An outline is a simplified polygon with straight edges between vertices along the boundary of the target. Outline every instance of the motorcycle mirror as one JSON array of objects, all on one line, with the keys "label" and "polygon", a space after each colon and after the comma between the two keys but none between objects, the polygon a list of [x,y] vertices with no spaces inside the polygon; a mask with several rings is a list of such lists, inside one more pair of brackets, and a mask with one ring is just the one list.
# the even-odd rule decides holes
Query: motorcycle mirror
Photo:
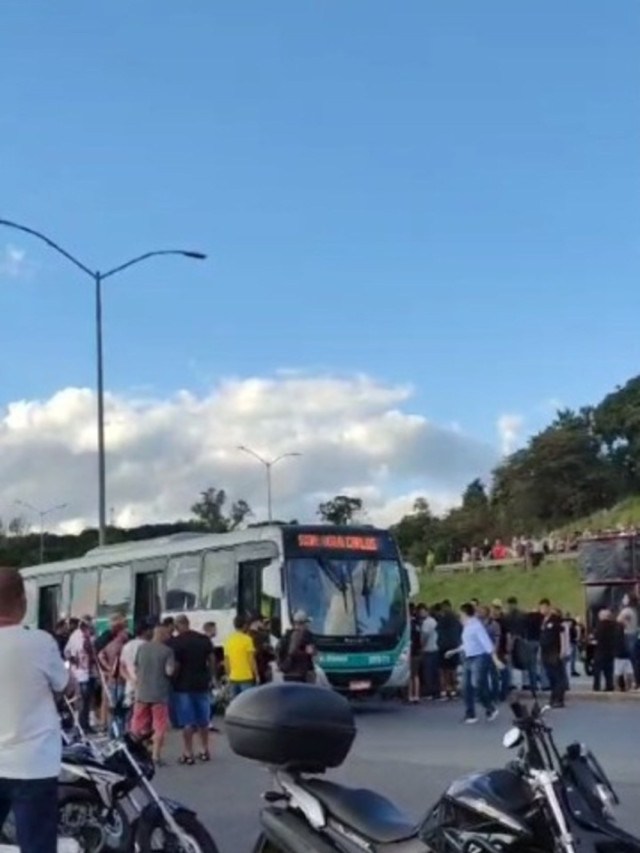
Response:
[{"label": "motorcycle mirror", "polygon": [[502,743],[505,748],[511,749],[518,745],[521,740],[522,736],[521,731],[517,727],[513,727],[507,731],[503,737]]}]

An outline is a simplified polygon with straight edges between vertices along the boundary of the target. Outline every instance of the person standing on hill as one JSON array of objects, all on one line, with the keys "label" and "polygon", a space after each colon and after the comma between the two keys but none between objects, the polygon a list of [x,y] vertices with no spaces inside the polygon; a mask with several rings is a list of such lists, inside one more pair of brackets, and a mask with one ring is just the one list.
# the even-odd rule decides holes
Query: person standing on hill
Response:
[{"label": "person standing on hill", "polygon": [[5,687],[0,705],[0,829],[11,810],[14,815],[20,853],[56,853],[58,820],[58,777],[61,771],[62,732],[55,701],[55,694],[72,694],[74,690],[73,678],[65,667],[55,640],[48,633],[38,630],[26,630],[21,624],[26,612],[26,598],[23,580],[16,569],[0,568],[0,683]]}]

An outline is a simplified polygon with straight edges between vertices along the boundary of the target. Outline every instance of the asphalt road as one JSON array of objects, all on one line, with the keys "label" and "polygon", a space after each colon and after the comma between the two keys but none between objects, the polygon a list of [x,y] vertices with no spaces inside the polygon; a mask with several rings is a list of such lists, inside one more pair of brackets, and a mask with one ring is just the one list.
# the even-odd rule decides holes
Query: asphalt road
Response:
[{"label": "asphalt road", "polygon": [[[509,726],[509,713],[505,708],[496,722],[489,724],[482,721],[475,726],[460,725],[460,705],[437,703],[414,708],[393,703],[370,703],[357,706],[358,735],[346,764],[329,777],[346,783],[371,788],[385,794],[418,819],[425,813],[449,781],[469,771],[504,765],[508,754],[501,745],[502,735]],[[222,732],[215,736],[214,758],[211,764],[186,768],[175,764],[180,749],[177,737],[173,734],[167,755],[171,765],[160,770],[157,778],[158,786],[163,793],[195,808],[217,841],[221,853],[250,853],[259,827],[260,794],[268,786],[268,775],[261,766],[237,757],[230,750]],[[618,817],[625,827],[640,834],[640,775],[637,764],[637,736],[640,708],[636,702],[582,702],[549,715],[560,745],[574,739],[588,742],[616,785],[622,801]]]}]

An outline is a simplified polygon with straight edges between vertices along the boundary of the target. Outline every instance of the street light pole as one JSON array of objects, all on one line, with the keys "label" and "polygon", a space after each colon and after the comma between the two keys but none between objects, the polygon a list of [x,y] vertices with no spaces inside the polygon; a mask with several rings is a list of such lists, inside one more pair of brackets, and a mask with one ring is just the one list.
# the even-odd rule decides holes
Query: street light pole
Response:
[{"label": "street light pole", "polygon": [[64,257],[92,279],[95,287],[95,310],[97,361],[97,426],[98,448],[98,489],[99,545],[103,546],[106,541],[106,466],[104,400],[103,338],[102,327],[102,284],[105,279],[121,272],[130,267],[154,257],[166,255],[175,255],[197,260],[205,260],[207,256],[203,253],[177,249],[158,250],[147,252],[103,273],[91,269],[47,236],[33,229],[9,220],[0,219],[0,225],[34,236]]},{"label": "street light pole", "polygon": [[273,459],[266,459],[256,452],[247,446],[241,445],[237,449],[253,457],[265,467],[266,473],[267,495],[267,504],[268,522],[271,523],[273,519],[272,508],[272,469],[277,463],[287,458],[299,457],[303,454],[296,452],[292,452],[283,454]]},{"label": "street light pole", "polygon": [[97,429],[98,451],[98,497],[99,547],[105,546],[106,541],[106,458],[105,435],[104,390],[103,345],[102,320],[102,278],[100,272],[95,273],[95,309],[96,331],[97,383]]},{"label": "street light pole", "polygon": [[52,513],[66,508],[69,505],[66,503],[60,504],[49,508],[45,510],[40,509],[27,502],[16,499],[15,503],[34,512],[39,517],[40,525],[40,564],[44,564],[45,542],[45,530],[44,523],[46,516]]}]

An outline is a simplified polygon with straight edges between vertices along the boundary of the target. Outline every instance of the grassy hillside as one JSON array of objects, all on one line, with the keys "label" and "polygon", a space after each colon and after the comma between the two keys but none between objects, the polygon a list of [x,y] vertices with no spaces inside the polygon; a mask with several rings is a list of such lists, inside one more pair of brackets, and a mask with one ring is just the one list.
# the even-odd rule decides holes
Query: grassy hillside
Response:
[{"label": "grassy hillside", "polygon": [[615,529],[620,525],[625,527],[634,526],[640,526],[640,495],[627,498],[609,509],[600,511],[580,520],[564,526],[559,532],[569,534],[578,531],[588,530],[593,531]]},{"label": "grassy hillside", "polygon": [[584,594],[579,578],[576,564],[572,562],[555,562],[549,561],[537,569],[526,572],[516,567],[506,568],[499,572],[486,570],[471,574],[454,574],[448,575],[424,574],[421,579],[420,600],[429,604],[448,599],[456,606],[472,598],[488,603],[498,598],[505,602],[511,596],[515,596],[524,607],[537,605],[541,598],[547,597],[563,609],[579,615],[584,612]]}]

